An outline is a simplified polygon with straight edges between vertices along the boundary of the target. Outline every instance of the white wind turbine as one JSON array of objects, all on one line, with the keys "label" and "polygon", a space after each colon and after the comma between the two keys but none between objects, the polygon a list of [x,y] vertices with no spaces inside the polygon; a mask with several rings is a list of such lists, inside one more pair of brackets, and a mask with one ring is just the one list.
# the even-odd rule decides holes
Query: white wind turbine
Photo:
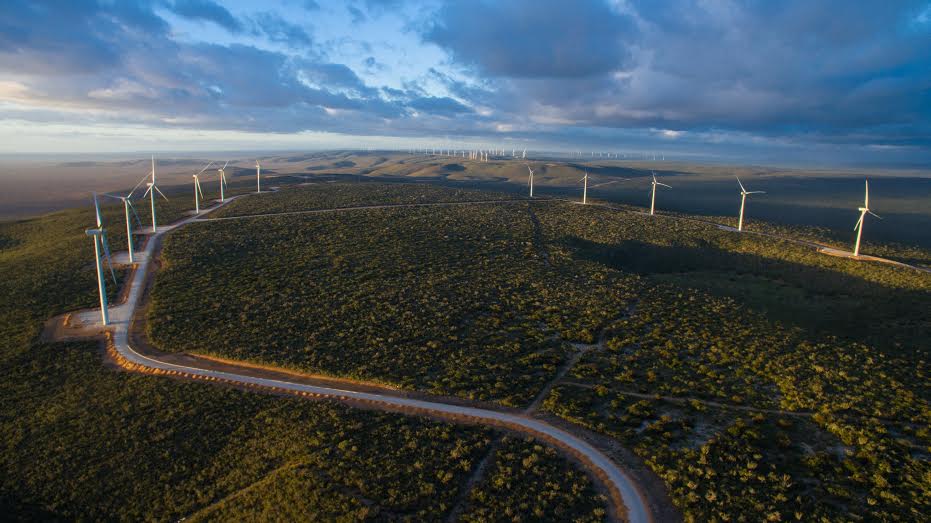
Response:
[{"label": "white wind turbine", "polygon": [[195,212],[195,214],[200,214],[200,206],[199,208],[200,199],[203,199],[204,197],[199,180],[199,175],[208,169],[212,165],[212,161],[202,169],[198,173],[193,175],[194,185]]},{"label": "white wind turbine", "polygon": [[529,173],[529,182],[528,180],[529,188],[529,197],[533,199],[533,189],[534,173],[532,169],[531,169],[529,165],[527,165],[527,166]]},{"label": "white wind turbine", "polygon": [[865,198],[863,207],[859,207],[860,217],[854,228],[857,232],[857,234],[854,252],[854,256],[859,256],[861,237],[866,214],[869,214],[877,218],[882,219],[881,217],[872,212],[869,208],[869,198],[868,179],[865,182]]},{"label": "white wind turbine", "polygon": [[157,232],[157,225],[155,205],[155,193],[157,192],[167,201],[168,201],[167,197],[158,188],[156,184],[156,174],[154,156],[152,158],[151,181],[147,183],[147,191],[144,193],[143,198],[148,195],[150,199],[152,222],[152,230],[153,234]]},{"label": "white wind turbine", "polygon": [[[589,174],[585,170],[585,176],[578,181],[583,181],[583,196],[582,203],[583,205],[587,204],[587,191],[589,187],[588,182],[589,178]],[[600,187],[627,180],[627,178],[620,179],[614,180],[596,184],[591,186],[591,188],[595,188]]]},{"label": "white wind turbine", "polygon": [[258,160],[256,160],[256,164],[257,184],[257,193],[261,193],[260,177],[261,173],[261,169],[260,164]]},{"label": "white wind turbine", "polygon": [[89,229],[85,231],[87,235],[93,237],[95,249],[95,258],[101,311],[102,323],[104,326],[109,325],[109,319],[105,275],[104,277],[102,254],[106,257],[107,264],[115,286],[116,282],[115,276],[110,258],[110,254],[106,236],[106,232],[102,224],[102,219],[96,193],[93,195],[96,217],[96,229]]},{"label": "white wind turbine", "polygon": [[128,258],[129,264],[135,263],[131,220],[130,215],[130,210],[135,217],[137,222],[141,226],[141,221],[131,201],[131,198],[135,190],[145,182],[148,176],[146,176],[125,196],[119,196],[107,194],[102,195],[107,197],[121,200],[123,204],[124,208],[127,236]]},{"label": "white wind turbine", "polygon": [[654,215],[655,205],[655,200],[656,190],[657,186],[661,186],[671,188],[671,186],[658,182],[654,173],[651,170],[652,178],[651,205],[650,210],[650,216]]},{"label": "white wind turbine", "polygon": [[741,195],[741,203],[739,217],[738,228],[738,232],[742,231],[745,203],[747,195],[754,194],[764,194],[764,191],[747,191],[742,184],[737,176],[737,180],[740,187]]},{"label": "white wind turbine", "polygon": [[228,185],[225,175],[225,169],[228,164],[228,160],[222,168],[218,169],[219,181],[220,189],[221,203],[225,201],[225,196],[224,189],[226,185]]}]

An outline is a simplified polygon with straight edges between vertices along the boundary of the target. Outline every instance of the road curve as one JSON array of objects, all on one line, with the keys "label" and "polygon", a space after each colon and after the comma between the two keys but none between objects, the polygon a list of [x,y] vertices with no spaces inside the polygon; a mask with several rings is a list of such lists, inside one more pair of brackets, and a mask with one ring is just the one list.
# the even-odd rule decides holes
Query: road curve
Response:
[{"label": "road curve", "polygon": [[540,437],[569,452],[588,466],[607,486],[615,505],[621,505],[628,520],[632,523],[649,523],[653,521],[652,515],[635,482],[602,452],[578,437],[538,419],[523,415],[486,409],[399,397],[389,395],[310,385],[281,380],[271,379],[174,364],[140,354],[133,349],[129,342],[130,325],[146,284],[149,264],[159,237],[168,232],[197,220],[239,197],[233,197],[196,215],[159,229],[157,233],[151,234],[129,283],[125,302],[110,308],[112,349],[132,367],[137,369],[263,388],[308,396],[323,397],[399,410],[410,411],[453,419],[508,428]]}]

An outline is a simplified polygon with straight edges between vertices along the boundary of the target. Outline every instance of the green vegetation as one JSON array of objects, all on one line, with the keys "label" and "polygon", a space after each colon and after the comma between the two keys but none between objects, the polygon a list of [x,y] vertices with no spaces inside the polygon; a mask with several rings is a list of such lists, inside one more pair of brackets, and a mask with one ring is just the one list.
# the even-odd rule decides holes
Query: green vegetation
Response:
[{"label": "green vegetation", "polygon": [[493,457],[493,461],[482,482],[470,493],[471,508],[462,515],[462,521],[473,522],[502,521],[554,521],[596,522],[604,520],[606,497],[595,492],[588,477],[574,470],[558,457],[555,450],[536,443],[530,438],[522,440],[505,436]]},{"label": "green vegetation", "polygon": [[[225,221],[192,226],[169,236],[164,253],[167,268],[158,275],[149,320],[150,337],[161,349],[200,352],[516,405],[526,405],[580,344],[585,353],[543,404],[551,413],[612,437],[633,449],[668,485],[672,498],[688,520],[916,520],[929,511],[931,426],[928,356],[931,333],[931,277],[917,271],[826,256],[806,247],[766,237],[735,234],[701,222],[658,218],[549,201],[536,203],[386,209]],[[532,494],[509,491],[505,483],[485,483],[470,514],[482,519],[503,513],[493,500],[514,498],[530,508]],[[339,200],[353,185],[312,186],[287,196],[291,211]],[[261,199],[244,199],[252,212],[265,212]]]},{"label": "green vegetation", "polygon": [[[335,404],[267,395],[218,386],[116,371],[105,366],[98,342],[46,343],[38,339],[44,321],[55,314],[96,305],[96,282],[92,266],[93,246],[82,230],[93,223],[92,211],[82,208],[0,226],[0,376],[0,509],[7,520],[123,520],[234,519],[441,520],[453,506],[479,458],[486,454],[496,433],[488,429],[450,425],[421,418],[352,409]],[[110,206],[103,208],[107,224],[122,224],[122,208]],[[119,226],[110,225],[110,241],[115,250],[126,241]]]},{"label": "green vegetation", "polygon": [[[559,338],[591,342],[601,323],[625,310],[628,297],[615,291],[608,280],[596,292],[582,286],[583,278],[604,278],[605,271],[592,264],[581,264],[573,271],[555,271],[534,243],[534,222],[526,202],[489,205],[359,210],[329,214],[295,215],[194,224],[168,236],[163,254],[167,267],[157,275],[148,316],[149,339],[161,350],[194,352],[364,380],[386,382],[405,387],[515,405],[528,403],[567,357],[568,345]],[[353,185],[299,190],[324,194],[355,190]]]},{"label": "green vegetation", "polygon": [[497,199],[514,199],[513,195],[502,193],[494,193],[462,188],[448,188],[419,184],[388,184],[367,182],[352,184],[339,184],[319,183],[294,190],[287,190],[257,198],[241,198],[213,214],[211,218],[287,212],[299,210],[326,209],[372,205],[387,205],[450,202],[462,202]]},{"label": "green vegetation", "polygon": [[725,232],[696,222],[659,220],[592,209],[546,207],[538,212],[554,265],[592,259],[637,278],[628,283],[640,287],[635,312],[611,325],[602,348],[588,352],[544,402],[545,408],[562,417],[611,436],[633,448],[669,486],[672,497],[688,520],[836,520],[853,516],[877,520],[914,520],[927,511],[931,469],[927,455],[931,442],[927,357],[931,324],[926,313],[931,301],[931,278],[915,271],[828,257],[784,241]]}]

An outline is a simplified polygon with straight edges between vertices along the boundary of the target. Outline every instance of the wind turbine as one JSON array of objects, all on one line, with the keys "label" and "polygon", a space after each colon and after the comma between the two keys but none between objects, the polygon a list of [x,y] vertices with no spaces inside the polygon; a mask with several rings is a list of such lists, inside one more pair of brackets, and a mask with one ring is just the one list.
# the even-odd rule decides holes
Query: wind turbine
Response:
[{"label": "wind turbine", "polygon": [[257,193],[261,193],[260,179],[261,169],[260,164],[258,160],[256,160],[257,185]]},{"label": "wind turbine", "polygon": [[212,165],[212,162],[206,166],[198,173],[193,175],[194,183],[195,212],[196,215],[200,213],[199,203],[200,199],[203,199],[204,197],[200,184],[199,179],[199,175],[201,174]]},{"label": "wind turbine", "polygon": [[869,208],[869,197],[868,180],[865,180],[865,198],[863,207],[859,207],[860,217],[854,228],[857,232],[857,234],[854,252],[854,256],[859,256],[859,252],[864,221],[867,213],[877,218],[882,219],[881,217],[872,212]]},{"label": "wind turbine", "polygon": [[657,186],[663,186],[671,189],[671,186],[658,182],[654,173],[651,170],[652,178],[652,189],[651,200],[650,215],[653,216],[655,208],[655,200],[656,190]]},{"label": "wind turbine", "polygon": [[128,259],[130,264],[134,264],[134,251],[131,220],[130,217],[131,210],[141,228],[141,221],[131,201],[131,198],[135,190],[144,183],[147,177],[143,177],[137,185],[125,196],[120,196],[105,194],[102,196],[122,200],[124,207],[127,235]]},{"label": "wind turbine", "polygon": [[[585,170],[585,176],[578,181],[584,181],[583,190],[583,198],[582,203],[583,205],[587,204],[587,191],[589,187],[588,182],[589,178],[589,174]],[[592,186],[590,187],[595,188],[627,180],[627,178],[623,178],[601,183]]]},{"label": "wind turbine", "polygon": [[752,194],[762,194],[766,192],[762,191],[747,191],[742,184],[737,176],[737,180],[740,187],[741,195],[741,203],[738,226],[738,232],[742,231],[743,220],[744,216],[744,211],[745,203],[747,195]]},{"label": "wind turbine", "polygon": [[155,203],[155,192],[157,192],[167,201],[168,201],[167,197],[158,188],[156,184],[156,174],[154,156],[152,158],[151,182],[147,182],[147,190],[142,197],[150,196],[150,200],[152,220],[152,230],[153,234],[157,232],[157,227]]},{"label": "wind turbine", "polygon": [[228,164],[228,160],[222,168],[218,169],[220,187],[221,203],[225,201],[224,187],[228,184],[225,175],[225,169]]},{"label": "wind turbine", "polygon": [[101,311],[102,323],[104,326],[109,325],[109,319],[105,278],[103,270],[103,261],[101,257],[101,251],[106,258],[107,264],[115,286],[116,282],[115,275],[110,258],[110,254],[106,236],[106,232],[102,225],[102,219],[96,193],[93,194],[96,217],[96,229],[89,229],[85,231],[87,235],[93,237],[95,249],[95,258]]},{"label": "wind turbine", "polygon": [[533,199],[533,187],[534,173],[532,169],[531,169],[529,165],[527,165],[527,167],[529,171],[529,197]]},{"label": "wind turbine", "polygon": [[586,170],[584,177],[580,180],[584,182],[583,189],[583,198],[582,203],[583,205],[587,204],[587,200],[588,178],[588,174]]}]

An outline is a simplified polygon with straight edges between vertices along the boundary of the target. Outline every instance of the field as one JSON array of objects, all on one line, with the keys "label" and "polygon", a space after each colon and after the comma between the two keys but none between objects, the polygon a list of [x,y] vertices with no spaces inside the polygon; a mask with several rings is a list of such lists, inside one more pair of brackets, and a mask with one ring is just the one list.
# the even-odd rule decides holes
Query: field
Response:
[{"label": "field", "polygon": [[[526,406],[573,356],[580,358],[543,401],[551,414],[609,436],[635,451],[663,480],[686,520],[915,520],[928,511],[931,435],[929,373],[931,278],[918,271],[825,256],[803,246],[763,236],[738,235],[701,222],[650,217],[597,207],[545,201],[365,210],[212,221],[172,232],[163,251],[165,267],[157,276],[148,321],[148,337],[162,350],[197,352],[513,406]],[[314,209],[331,202],[376,203],[381,189],[367,184],[312,185],[242,203],[252,215],[265,208]]]},{"label": "field", "polygon": [[[118,371],[105,363],[99,341],[55,343],[40,340],[42,325],[50,316],[96,304],[92,243],[82,231],[94,221],[92,211],[86,208],[55,213],[40,218],[0,224],[0,387],[0,507],[6,520],[161,521],[224,519],[315,518],[354,520],[441,520],[456,507],[464,515],[483,510],[487,503],[477,501],[488,488],[480,484],[468,492],[463,490],[478,463],[493,450],[492,443],[504,436],[493,430],[447,424],[422,418],[358,410],[327,402],[312,402]],[[558,455],[532,441],[516,440],[508,449],[514,455],[531,457],[534,468],[501,470],[509,488],[495,490],[495,508],[512,512],[537,511],[589,518],[604,506],[585,475]],[[562,498],[559,507],[537,496],[541,483],[557,491],[577,491],[589,494]],[[162,217],[180,216],[186,211],[185,200],[179,197],[158,210]],[[105,206],[105,223],[123,225],[121,207]],[[126,244],[121,226],[110,226],[111,246]],[[491,460],[493,470],[511,457]]]}]

